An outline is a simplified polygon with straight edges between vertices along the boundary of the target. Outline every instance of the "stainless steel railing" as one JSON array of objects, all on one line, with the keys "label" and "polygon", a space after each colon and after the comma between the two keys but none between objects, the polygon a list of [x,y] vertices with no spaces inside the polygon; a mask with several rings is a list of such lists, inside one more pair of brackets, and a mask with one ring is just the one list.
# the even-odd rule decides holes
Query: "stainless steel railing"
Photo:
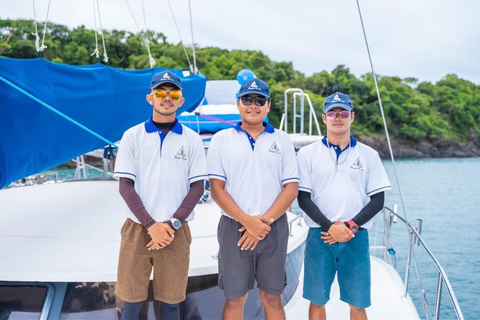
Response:
[{"label": "stainless steel railing", "polygon": [[[313,123],[317,131],[318,136],[321,136],[321,132],[318,120],[312,103],[309,96],[302,89],[296,88],[288,88],[284,93],[284,112],[282,116],[280,124],[279,129],[284,131],[288,133],[288,94],[293,92],[292,101],[292,134],[305,134],[305,104],[304,100],[306,97],[309,109],[308,113],[309,119],[309,131],[308,135],[312,135]],[[297,133],[297,118],[300,122],[300,128]],[[297,113],[297,97],[299,100],[299,113]]]},{"label": "stainless steel railing", "polygon": [[438,271],[438,279],[436,293],[435,305],[433,317],[434,320],[440,319],[440,308],[443,284],[445,286],[453,308],[456,314],[457,319],[464,320],[464,317],[452,287],[446,273],[441,265],[421,236],[422,223],[422,219],[417,219],[414,227],[404,219],[396,213],[396,206],[392,209],[385,206],[384,211],[384,260],[388,263],[388,250],[390,247],[390,231],[392,223],[397,221],[397,219],[407,224],[409,231],[409,240],[404,283],[405,287],[405,296],[407,295],[408,289],[409,276],[411,269],[410,265],[411,263],[412,252],[414,251],[414,246],[422,246],[430,257]]}]

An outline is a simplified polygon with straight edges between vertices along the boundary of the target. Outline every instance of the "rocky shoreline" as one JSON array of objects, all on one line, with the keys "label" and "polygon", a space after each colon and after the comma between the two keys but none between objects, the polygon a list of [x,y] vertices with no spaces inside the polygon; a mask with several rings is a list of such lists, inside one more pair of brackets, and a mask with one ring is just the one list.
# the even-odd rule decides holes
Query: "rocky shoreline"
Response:
[{"label": "rocky shoreline", "polygon": [[[407,158],[457,158],[480,157],[480,137],[470,145],[461,144],[457,142],[441,139],[424,139],[418,140],[391,138],[392,148],[396,159]],[[390,159],[386,136],[361,136],[353,135],[357,140],[375,149],[379,154],[382,159]],[[85,156],[85,162],[98,168],[103,168],[103,159],[97,158],[90,156]],[[74,169],[76,166],[76,162],[70,161],[55,168],[56,169]]]},{"label": "rocky shoreline", "polygon": [[[480,138],[475,139],[469,144],[462,144],[457,142],[441,139],[422,139],[418,140],[390,138],[394,155],[396,159],[405,158],[455,158],[476,157],[480,157]],[[359,136],[358,139],[361,142],[370,146],[379,152],[380,157],[383,159],[390,159],[387,140],[385,136]]]}]

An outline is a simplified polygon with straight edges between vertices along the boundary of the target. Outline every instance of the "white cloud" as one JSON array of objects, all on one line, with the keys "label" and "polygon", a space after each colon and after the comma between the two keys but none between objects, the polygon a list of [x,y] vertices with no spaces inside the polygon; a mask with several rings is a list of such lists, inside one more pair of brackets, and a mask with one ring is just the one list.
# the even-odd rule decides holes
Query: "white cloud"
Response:
[{"label": "white cloud", "polygon": [[[227,49],[242,49],[261,50],[275,61],[293,61],[294,67],[307,75],[324,70],[330,71],[340,64],[345,64],[356,76],[370,71],[370,69],[355,0],[306,0],[302,1],[272,0],[247,0],[241,1],[191,0],[194,27],[195,41],[202,46],[215,46]],[[427,0],[421,1],[365,0],[360,3],[376,73],[389,76],[410,77],[436,82],[450,72],[480,85],[480,65],[477,60],[480,55],[480,22],[477,16],[480,11],[480,0]],[[52,1],[49,20],[72,27],[83,24],[93,29],[93,1],[82,2],[70,0]],[[177,44],[180,40],[166,1],[144,0],[148,27],[166,35],[168,40]],[[114,0],[100,0],[103,28],[138,31],[124,1]],[[18,0],[0,4],[0,18],[33,18],[32,1]],[[188,0],[171,1],[185,43],[191,43]],[[144,27],[141,0],[128,0],[140,27]],[[37,19],[43,21],[46,13],[47,0],[37,0]]]}]

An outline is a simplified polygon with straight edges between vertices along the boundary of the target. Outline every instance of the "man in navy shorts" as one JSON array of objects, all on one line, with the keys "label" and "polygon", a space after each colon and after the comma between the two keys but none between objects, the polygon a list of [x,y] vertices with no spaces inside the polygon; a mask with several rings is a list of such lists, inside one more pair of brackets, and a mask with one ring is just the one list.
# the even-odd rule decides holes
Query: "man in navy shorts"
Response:
[{"label": "man in navy shorts", "polygon": [[350,305],[350,319],[367,319],[366,309],[370,304],[370,263],[368,231],[372,224],[372,219],[384,206],[384,192],[391,189],[390,183],[377,152],[371,148],[355,140],[350,134],[350,128],[354,118],[352,103],[348,95],[338,92],[325,99],[322,118],[327,128],[327,134],[322,140],[302,148],[297,157],[300,177],[298,203],[306,214],[305,220],[310,229],[307,238],[305,257],[304,298],[310,300],[309,319],[326,319],[325,305],[329,299],[331,286],[337,273],[340,290],[340,299]]},{"label": "man in navy shorts", "polygon": [[265,319],[286,319],[280,296],[285,286],[285,266],[288,238],[288,221],[284,213],[298,194],[298,180],[296,159],[293,143],[285,132],[277,130],[264,121],[271,104],[268,84],[259,79],[253,79],[245,82],[240,89],[237,104],[242,121],[236,127],[221,131],[214,135],[210,143],[207,160],[212,197],[222,210],[222,215],[218,228],[219,254],[219,287],[224,290],[226,301],[223,313],[223,319],[242,319],[244,305],[249,290],[253,288],[255,279],[257,281],[261,299],[265,308]]}]

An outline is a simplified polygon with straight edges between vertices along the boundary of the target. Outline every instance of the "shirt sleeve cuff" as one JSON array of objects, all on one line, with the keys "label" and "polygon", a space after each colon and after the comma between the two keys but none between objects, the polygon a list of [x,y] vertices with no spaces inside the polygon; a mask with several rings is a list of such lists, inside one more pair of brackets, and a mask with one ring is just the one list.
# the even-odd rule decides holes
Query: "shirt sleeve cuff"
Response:
[{"label": "shirt sleeve cuff", "polygon": [[215,179],[225,181],[227,180],[225,176],[216,174],[208,174],[208,178],[211,179]]},{"label": "shirt sleeve cuff", "polygon": [[132,173],[126,172],[114,172],[113,178],[119,180],[120,177],[127,178],[128,178],[134,181],[136,180],[136,175]]}]

